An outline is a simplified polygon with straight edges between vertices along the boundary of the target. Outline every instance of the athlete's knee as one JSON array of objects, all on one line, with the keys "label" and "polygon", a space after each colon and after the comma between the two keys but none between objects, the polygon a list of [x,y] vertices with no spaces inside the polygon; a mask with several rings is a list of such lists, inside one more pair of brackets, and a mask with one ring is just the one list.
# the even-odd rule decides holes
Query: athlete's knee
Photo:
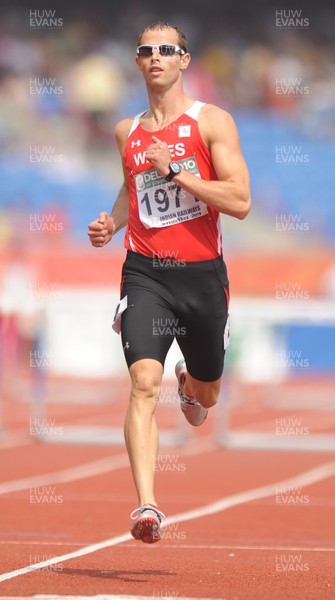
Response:
[{"label": "athlete's knee", "polygon": [[203,407],[208,409],[213,407],[217,404],[218,400],[218,395],[214,395],[214,394],[210,396],[203,400],[202,405]]},{"label": "athlete's knee", "polygon": [[218,400],[218,394],[219,393],[214,390],[209,390],[207,393],[200,395],[198,400],[203,407],[208,409],[213,407],[217,404]]},{"label": "athlete's knee", "polygon": [[203,407],[208,409],[213,407],[217,404],[219,396],[220,388],[220,379],[212,382],[199,382],[193,379],[193,385],[194,395],[197,400]]},{"label": "athlete's knee", "polygon": [[131,400],[142,399],[152,399],[156,404],[158,401],[161,384],[163,368],[157,361],[147,360],[139,361],[130,367],[131,385]]},{"label": "athlete's knee", "polygon": [[151,398],[155,399],[159,397],[160,389],[160,382],[154,378],[147,374],[140,374],[132,378],[132,383],[131,387],[132,397]]}]

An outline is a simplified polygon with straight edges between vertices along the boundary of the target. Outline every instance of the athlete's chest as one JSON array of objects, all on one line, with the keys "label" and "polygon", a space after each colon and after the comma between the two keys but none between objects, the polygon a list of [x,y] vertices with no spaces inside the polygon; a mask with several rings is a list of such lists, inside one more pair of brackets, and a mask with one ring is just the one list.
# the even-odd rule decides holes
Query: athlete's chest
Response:
[{"label": "athlete's chest", "polygon": [[175,122],[161,130],[157,132],[150,132],[145,130],[139,125],[128,138],[125,151],[125,161],[127,169],[134,174],[142,172],[152,167],[152,163],[146,159],[146,151],[149,145],[153,143],[153,136],[155,136],[161,141],[167,144],[170,152],[171,158],[178,161],[193,156],[197,149],[199,142],[199,133],[197,123],[186,116],[182,120]]},{"label": "athlete's chest", "polygon": [[[137,138],[139,139],[133,141],[128,145],[130,146],[126,151],[126,165],[133,173],[140,172],[149,168],[153,164],[148,160],[146,158],[146,150],[153,140]],[[192,155],[193,149],[193,145],[178,141],[168,141],[160,137],[160,140],[167,143],[170,153],[172,159],[180,159]]]}]

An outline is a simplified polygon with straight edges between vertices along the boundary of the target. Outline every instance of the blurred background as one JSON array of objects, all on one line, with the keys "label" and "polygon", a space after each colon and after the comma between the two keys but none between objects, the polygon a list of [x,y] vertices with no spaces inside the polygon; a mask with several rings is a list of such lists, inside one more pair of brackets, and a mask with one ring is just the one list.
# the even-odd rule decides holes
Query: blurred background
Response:
[{"label": "blurred background", "polygon": [[[244,222],[222,217],[225,256],[231,280],[233,328],[232,344],[226,367],[232,378],[249,384],[278,383],[291,379],[327,384],[327,403],[333,397],[335,300],[335,203],[334,198],[335,120],[334,4],[330,2],[301,4],[256,0],[248,5],[231,0],[179,2],[175,1],[127,2],[56,2],[38,9],[23,1],[3,6],[0,27],[0,200],[1,382],[3,398],[46,398],[49,379],[100,380],[126,375],[120,340],[110,328],[117,300],[121,266],[124,256],[123,231],[104,249],[93,249],[87,239],[87,225],[103,210],[110,211],[122,180],[120,161],[112,133],[118,120],[147,109],[146,89],[134,61],[138,34],[147,24],[160,19],[176,24],[187,34],[192,60],[185,77],[185,90],[191,97],[215,104],[232,113],[239,129],[242,147],[251,175],[253,210]],[[69,395],[63,386],[60,396]]]}]

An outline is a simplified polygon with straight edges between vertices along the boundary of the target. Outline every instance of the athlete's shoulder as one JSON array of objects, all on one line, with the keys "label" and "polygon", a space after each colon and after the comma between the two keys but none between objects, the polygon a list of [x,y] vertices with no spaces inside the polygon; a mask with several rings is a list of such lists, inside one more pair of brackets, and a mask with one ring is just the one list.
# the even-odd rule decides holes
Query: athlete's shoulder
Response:
[{"label": "athlete's shoulder", "polygon": [[204,103],[201,109],[200,113],[202,120],[205,120],[211,123],[216,123],[218,119],[220,123],[232,124],[234,120],[231,114],[227,111],[215,105],[207,103]]},{"label": "athlete's shoulder", "polygon": [[209,143],[214,139],[220,137],[235,136],[237,133],[237,127],[233,117],[229,112],[213,104],[204,104],[201,109],[199,116],[199,126],[201,133],[205,140]]},{"label": "athlete's shoulder", "polygon": [[134,118],[126,118],[122,120],[117,123],[114,129],[114,135],[120,154],[123,156],[127,142],[128,137],[134,120]]},{"label": "athlete's shoulder", "polygon": [[114,135],[117,141],[119,140],[123,140],[127,138],[133,122],[133,118],[125,118],[117,123],[114,129]]}]

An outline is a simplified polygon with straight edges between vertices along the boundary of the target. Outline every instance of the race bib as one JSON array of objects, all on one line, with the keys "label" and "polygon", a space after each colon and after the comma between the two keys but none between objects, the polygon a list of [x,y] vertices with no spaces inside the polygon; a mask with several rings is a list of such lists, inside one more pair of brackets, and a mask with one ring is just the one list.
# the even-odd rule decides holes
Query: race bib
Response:
[{"label": "race bib", "polygon": [[[167,183],[164,177],[160,176],[155,169],[150,169],[142,173],[135,175],[135,182],[140,220],[147,229],[165,227],[192,220],[208,213],[207,205],[182,188],[172,181]],[[197,176],[200,177],[196,160],[192,157],[178,162],[187,170]]]}]

